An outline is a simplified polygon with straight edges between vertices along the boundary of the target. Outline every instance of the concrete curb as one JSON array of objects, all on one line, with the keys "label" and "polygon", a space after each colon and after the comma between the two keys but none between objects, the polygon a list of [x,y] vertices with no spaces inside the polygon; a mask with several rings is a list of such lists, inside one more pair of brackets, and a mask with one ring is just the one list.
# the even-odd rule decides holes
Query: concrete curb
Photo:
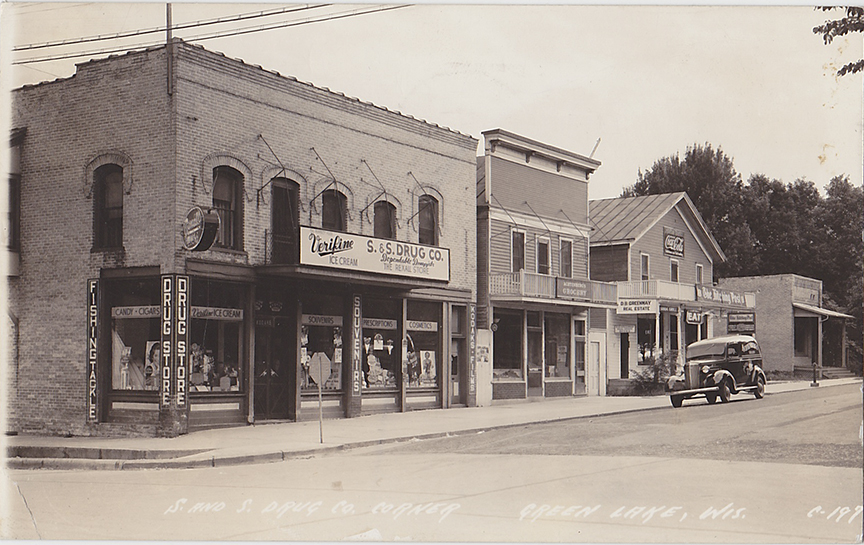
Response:
[{"label": "concrete curb", "polygon": [[[22,445],[10,447],[9,451],[42,455],[32,457],[7,457],[6,467],[11,469],[100,470],[193,469],[272,463],[362,448],[419,440],[428,440],[477,434],[494,430],[624,414],[673,408],[665,403],[668,396],[657,396],[665,402],[655,405],[605,411],[596,411],[586,414],[552,417],[513,423],[492,424],[478,427],[348,442],[339,444],[293,450],[275,450],[245,454],[222,454],[212,449],[163,450],[131,449],[108,449],[58,446],[40,447]],[[766,392],[766,396],[790,393],[806,389],[801,387],[777,392]],[[841,386],[854,382],[820,384],[824,387]],[[72,457],[68,454],[87,454],[88,456]],[[60,454],[64,456],[50,457],[49,453]]]}]

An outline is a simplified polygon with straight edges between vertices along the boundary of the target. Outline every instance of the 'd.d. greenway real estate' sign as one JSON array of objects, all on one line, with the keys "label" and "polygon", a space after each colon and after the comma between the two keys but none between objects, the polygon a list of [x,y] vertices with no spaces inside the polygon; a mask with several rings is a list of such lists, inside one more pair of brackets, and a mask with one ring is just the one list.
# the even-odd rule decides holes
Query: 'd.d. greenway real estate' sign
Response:
[{"label": "'d.d. greenway real estate' sign", "polygon": [[365,236],[324,230],[316,228],[300,226],[300,264],[310,265],[342,270],[346,272],[366,272],[425,279],[450,281],[449,249]]}]

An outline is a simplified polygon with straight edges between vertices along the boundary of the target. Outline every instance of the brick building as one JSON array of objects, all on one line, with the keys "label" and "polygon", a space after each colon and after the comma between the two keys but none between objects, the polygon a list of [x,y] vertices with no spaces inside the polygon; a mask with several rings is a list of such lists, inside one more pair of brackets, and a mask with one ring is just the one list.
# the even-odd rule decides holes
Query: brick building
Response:
[{"label": "brick building", "polygon": [[[814,362],[820,369],[825,366],[827,376],[840,376],[835,373],[846,368],[846,347],[845,320],[853,317],[823,307],[822,284],[820,280],[793,274],[776,275],[745,277],[733,277],[721,279],[719,285],[726,288],[754,292],[756,297],[754,332],[763,351],[765,371],[812,376]],[[837,358],[826,361],[824,356],[828,342],[835,343]],[[833,337],[824,335],[826,323],[838,325],[839,335]]]},{"label": "brick building", "polygon": [[492,356],[491,377],[478,377],[478,381],[491,379],[492,400],[553,397],[585,394],[602,395],[605,391],[604,368],[607,313],[615,304],[614,285],[589,280],[588,251],[590,229],[588,223],[588,178],[600,165],[599,161],[502,130],[484,131],[484,156],[478,157],[477,180],[478,327],[492,330]]},{"label": "brick building", "polygon": [[477,139],[177,41],[165,46],[80,64],[72,77],[17,89],[12,93],[13,155],[20,159],[13,186],[21,189],[11,217],[20,243],[13,248],[9,305],[15,340],[10,368],[8,426],[15,431],[81,435],[142,434],[176,435],[195,428],[272,420],[317,418],[319,386],[325,414],[333,416],[473,404],[472,344],[476,273],[474,194]]},{"label": "brick building", "polygon": [[713,286],[714,263],[725,261],[725,256],[693,203],[685,192],[626,198],[604,199],[590,202],[590,217],[593,230],[590,249],[591,279],[617,283],[617,307],[611,318],[607,368],[609,381],[625,380],[664,353],[683,354],[682,349],[688,344],[702,339],[724,334],[729,315],[752,315],[755,303],[754,294]]}]

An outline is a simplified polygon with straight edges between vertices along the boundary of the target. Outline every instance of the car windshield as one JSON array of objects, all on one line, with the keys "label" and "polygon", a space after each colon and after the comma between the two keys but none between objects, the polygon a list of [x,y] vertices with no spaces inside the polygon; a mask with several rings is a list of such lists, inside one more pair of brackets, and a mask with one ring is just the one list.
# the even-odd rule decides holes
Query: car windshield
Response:
[{"label": "car windshield", "polygon": [[687,347],[687,360],[717,357],[723,357],[726,345],[725,343],[709,343],[705,344],[692,346]]}]

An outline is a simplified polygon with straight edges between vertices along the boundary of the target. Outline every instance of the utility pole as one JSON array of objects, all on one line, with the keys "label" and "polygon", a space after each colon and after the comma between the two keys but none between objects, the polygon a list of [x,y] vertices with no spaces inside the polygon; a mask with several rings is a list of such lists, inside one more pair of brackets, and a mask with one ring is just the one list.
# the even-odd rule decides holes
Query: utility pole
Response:
[{"label": "utility pole", "polygon": [[167,65],[167,93],[170,97],[173,92],[173,47],[172,24],[172,8],[171,3],[166,3],[166,43]]}]

